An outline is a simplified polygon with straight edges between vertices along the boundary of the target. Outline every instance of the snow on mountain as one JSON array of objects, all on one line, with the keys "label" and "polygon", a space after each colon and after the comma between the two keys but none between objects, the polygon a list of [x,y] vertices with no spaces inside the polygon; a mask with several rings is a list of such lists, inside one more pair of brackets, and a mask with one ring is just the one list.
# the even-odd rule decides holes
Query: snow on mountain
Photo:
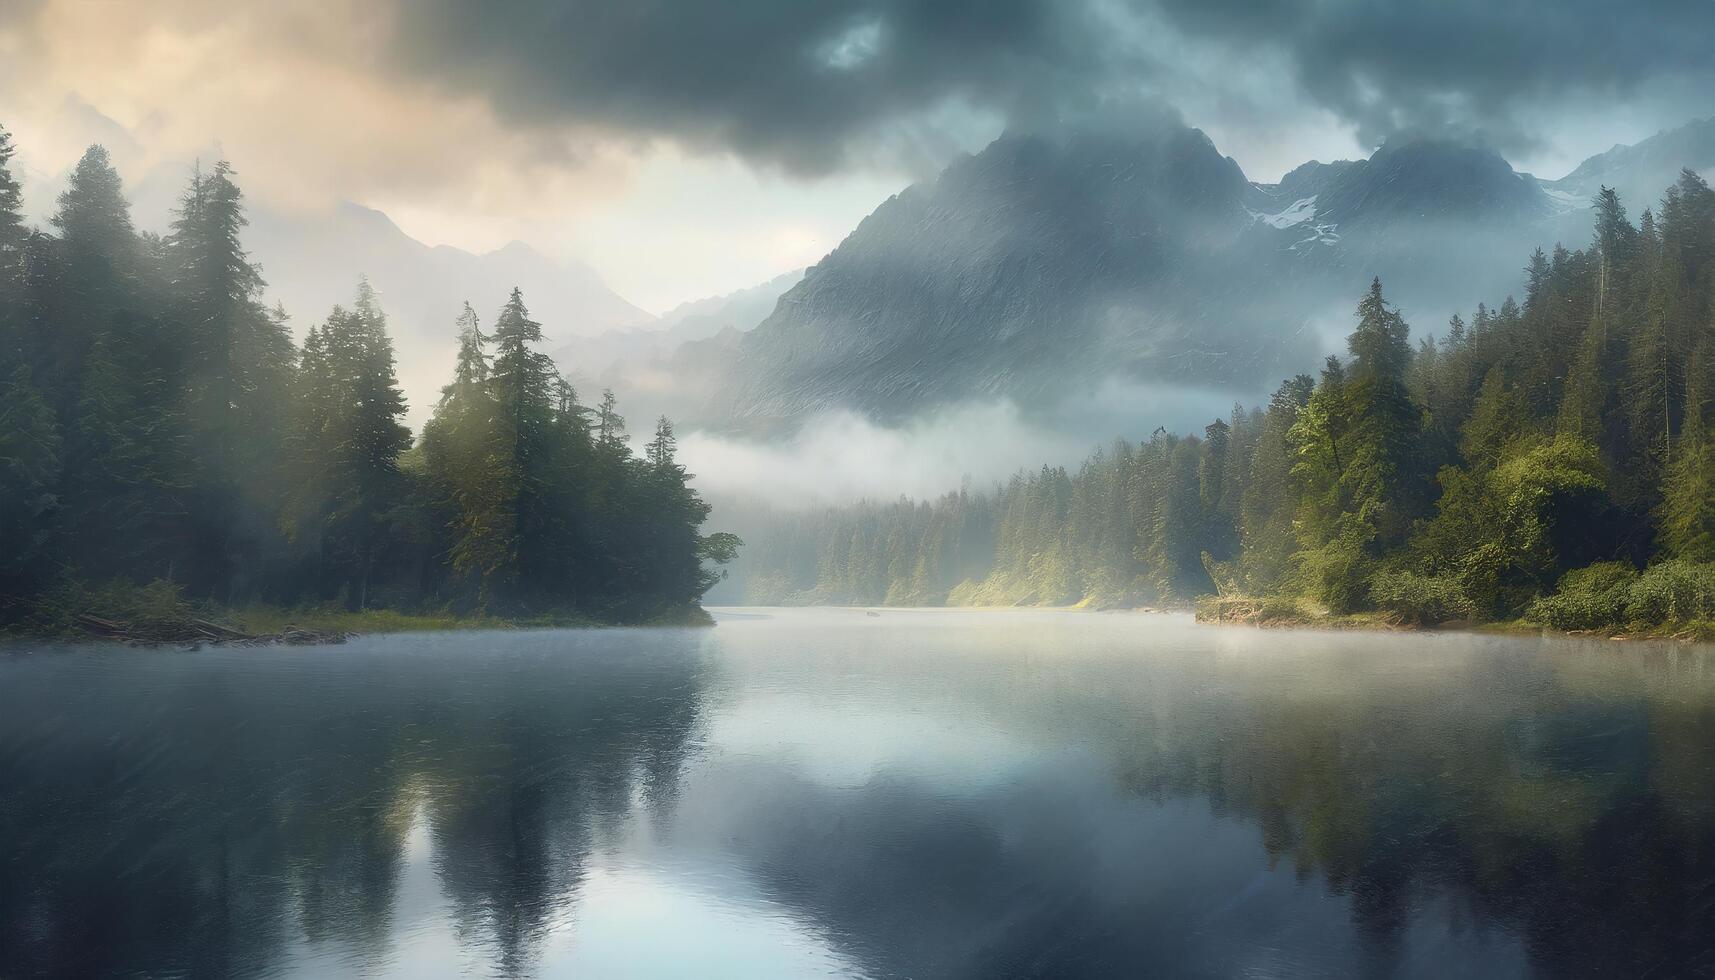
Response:
[{"label": "snow on mountain", "polygon": [[1265,214],[1254,211],[1249,211],[1255,219],[1274,228],[1281,229],[1293,227],[1314,218],[1316,211],[1315,207],[1316,195],[1297,200],[1284,210],[1271,214]]}]

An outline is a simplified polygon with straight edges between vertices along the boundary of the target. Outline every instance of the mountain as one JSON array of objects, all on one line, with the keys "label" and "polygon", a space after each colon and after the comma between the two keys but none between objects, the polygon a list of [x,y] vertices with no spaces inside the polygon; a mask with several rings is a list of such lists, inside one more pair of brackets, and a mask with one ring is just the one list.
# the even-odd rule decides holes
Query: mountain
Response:
[{"label": "mountain", "polygon": [[1604,185],[1614,188],[1635,218],[1646,206],[1655,206],[1665,190],[1677,177],[1682,167],[1704,172],[1715,169],[1715,116],[1660,133],[1631,146],[1618,145],[1585,161],[1562,179],[1543,183],[1543,187],[1559,202],[1574,207],[1586,205]]},{"label": "mountain", "polygon": [[542,323],[549,342],[645,325],[655,318],[612,292],[594,271],[579,263],[555,263],[519,241],[479,255],[447,246],[428,246],[408,236],[382,212],[345,202],[328,214],[302,214],[253,209],[244,241],[268,280],[267,300],[283,302],[298,333],[325,318],[333,305],[351,303],[358,275],[365,275],[380,295],[396,345],[400,377],[411,407],[410,422],[416,428],[424,421],[451,373],[456,340],[453,322],[466,299],[473,304],[486,328],[515,284],[522,289],[533,316]]},{"label": "mountain", "polygon": [[663,360],[685,344],[710,338],[728,329],[741,333],[749,331],[772,313],[781,295],[803,278],[804,269],[796,269],[761,284],[721,296],[705,298],[684,303],[644,325],[606,331],[599,334],[574,338],[553,351],[553,356],[566,372],[600,383],[611,383],[616,375],[623,376]]},{"label": "mountain", "polygon": [[[707,369],[725,360],[740,338],[772,313],[781,296],[801,280],[805,270],[799,269],[734,293],[684,303],[646,325],[607,331],[594,336],[575,338],[551,351],[555,361],[581,391],[591,395],[604,388],[614,389],[636,419],[645,420],[663,415],[682,420],[703,419],[721,377]],[[676,357],[683,363],[697,363],[700,370],[685,370],[674,367]],[[714,360],[707,360],[709,351],[715,351]]]},{"label": "mountain", "polygon": [[1254,183],[1198,129],[1167,125],[1126,138],[1090,133],[1012,134],[883,203],[785,295],[769,318],[740,338],[686,345],[670,364],[685,387],[709,391],[708,418],[735,429],[774,431],[821,410],[843,406],[889,423],[962,400],[1005,398],[1042,412],[1108,384],[1215,388],[1251,398],[1285,374],[1310,368],[1349,331],[1350,309],[1375,274],[1420,329],[1436,329],[1451,310],[1504,297],[1557,205],[1539,183],[1486,148],[1427,138],[1390,142],[1367,160],[1306,164],[1273,185]]}]

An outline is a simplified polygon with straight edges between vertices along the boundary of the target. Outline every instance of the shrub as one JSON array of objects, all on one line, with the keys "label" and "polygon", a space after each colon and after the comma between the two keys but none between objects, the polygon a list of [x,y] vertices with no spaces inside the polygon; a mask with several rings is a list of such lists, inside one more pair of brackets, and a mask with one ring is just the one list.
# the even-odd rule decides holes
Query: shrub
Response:
[{"label": "shrub", "polygon": [[1272,595],[1263,600],[1258,613],[1258,619],[1263,622],[1276,621],[1291,622],[1306,618],[1302,603],[1297,597],[1286,595]]},{"label": "shrub", "polygon": [[1715,564],[1673,560],[1652,566],[1632,584],[1629,590],[1626,614],[1632,622],[1657,626],[1688,623],[1697,620],[1715,618]]},{"label": "shrub", "polygon": [[1460,588],[1475,612],[1490,617],[1502,615],[1511,603],[1503,581],[1510,564],[1509,554],[1501,545],[1491,541],[1480,545],[1463,556],[1458,562],[1456,575]]},{"label": "shrub", "polygon": [[1367,597],[1366,587],[1369,564],[1363,552],[1361,540],[1352,535],[1333,539],[1315,550],[1300,552],[1296,557],[1299,579],[1308,595],[1323,602],[1333,613],[1348,613],[1361,609]]},{"label": "shrub", "polygon": [[1378,608],[1396,613],[1407,622],[1417,625],[1428,625],[1474,616],[1476,609],[1461,583],[1452,577],[1423,575],[1408,571],[1380,571],[1371,579],[1369,595]]},{"label": "shrub", "polygon": [[1598,629],[1619,625],[1626,622],[1631,591],[1640,576],[1630,564],[1622,562],[1604,562],[1567,572],[1561,579],[1554,594],[1537,599],[1526,613],[1527,620],[1549,628],[1568,631]]}]

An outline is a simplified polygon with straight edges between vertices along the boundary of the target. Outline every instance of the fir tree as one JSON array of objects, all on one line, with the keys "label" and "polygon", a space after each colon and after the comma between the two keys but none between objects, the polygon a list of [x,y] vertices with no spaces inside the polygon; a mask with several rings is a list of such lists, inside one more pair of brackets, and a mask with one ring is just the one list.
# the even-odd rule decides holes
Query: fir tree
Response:
[{"label": "fir tree", "polygon": [[11,171],[11,161],[16,151],[9,132],[0,126],[0,271],[15,267],[27,230],[23,224],[21,186]]},{"label": "fir tree", "polygon": [[395,375],[393,350],[376,296],[366,281],[360,283],[353,309],[334,308],[323,326],[307,335],[299,370],[301,397],[292,441],[298,481],[292,537],[312,546],[325,594],[342,594],[352,608],[366,609],[376,558],[384,547],[387,514],[400,500],[399,457],[410,444],[410,433],[399,421],[407,409]]}]

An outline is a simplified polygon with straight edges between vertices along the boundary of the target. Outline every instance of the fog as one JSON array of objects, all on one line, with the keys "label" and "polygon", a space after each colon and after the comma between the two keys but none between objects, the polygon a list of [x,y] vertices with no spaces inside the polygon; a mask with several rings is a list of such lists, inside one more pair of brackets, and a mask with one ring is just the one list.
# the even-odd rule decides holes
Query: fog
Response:
[{"label": "fog", "polygon": [[1146,439],[1158,425],[1178,433],[1198,432],[1216,417],[1228,417],[1236,399],[1248,405],[1259,403],[1267,393],[1240,394],[1215,388],[1139,383],[1111,379],[1070,397],[1050,414],[1026,413],[1010,400],[976,401],[940,408],[899,427],[882,426],[846,409],[819,414],[784,439],[749,438],[695,430],[680,433],[680,461],[694,474],[697,487],[713,500],[766,504],[783,509],[799,509],[902,496],[928,498],[968,485],[980,489],[998,483],[1019,470],[1047,465],[1073,465],[1116,438]]}]

